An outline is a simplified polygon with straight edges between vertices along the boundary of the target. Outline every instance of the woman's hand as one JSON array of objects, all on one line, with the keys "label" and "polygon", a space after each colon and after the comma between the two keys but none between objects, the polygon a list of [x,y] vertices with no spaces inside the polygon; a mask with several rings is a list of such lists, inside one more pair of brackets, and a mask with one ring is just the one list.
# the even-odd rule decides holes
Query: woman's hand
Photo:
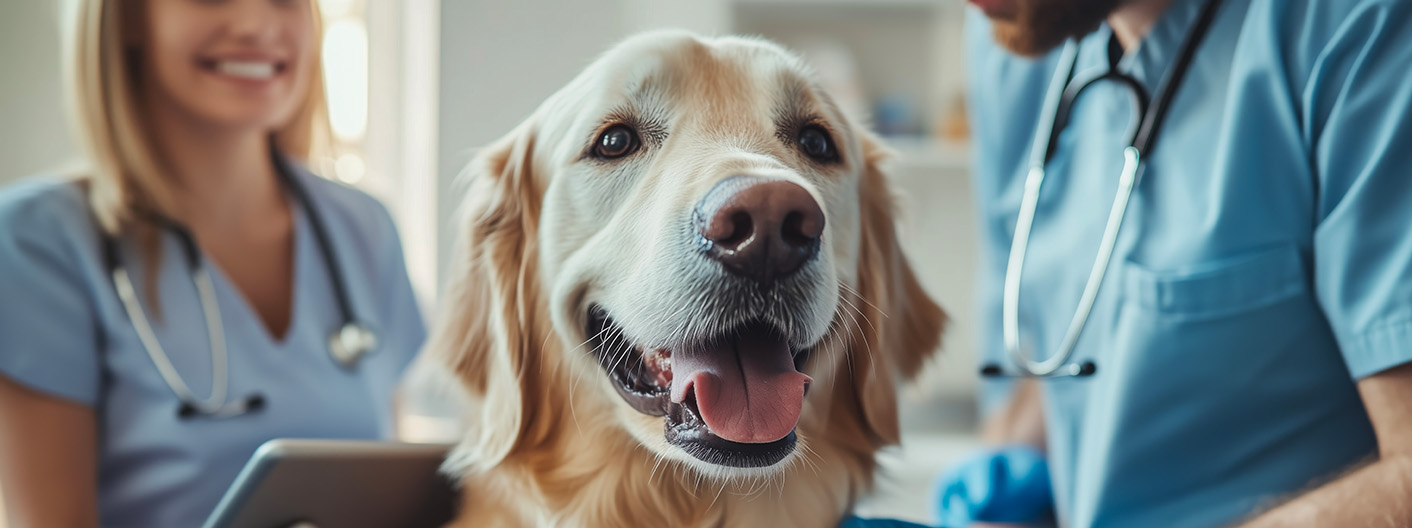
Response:
[{"label": "woman's hand", "polygon": [[3,492],[9,528],[51,527],[62,528],[89,528],[98,526],[96,500],[97,448],[96,418],[92,410],[82,405],[37,393],[0,374],[0,488]]}]

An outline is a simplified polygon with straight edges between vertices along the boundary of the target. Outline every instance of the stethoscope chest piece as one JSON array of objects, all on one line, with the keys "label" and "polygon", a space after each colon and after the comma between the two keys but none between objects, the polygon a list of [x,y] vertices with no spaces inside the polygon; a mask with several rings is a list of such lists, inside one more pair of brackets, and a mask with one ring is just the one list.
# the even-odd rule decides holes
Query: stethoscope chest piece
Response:
[{"label": "stethoscope chest piece", "polygon": [[345,324],[331,335],[329,345],[331,355],[339,365],[345,368],[352,368],[364,356],[373,350],[377,344],[377,337],[370,329],[358,323],[350,322]]}]

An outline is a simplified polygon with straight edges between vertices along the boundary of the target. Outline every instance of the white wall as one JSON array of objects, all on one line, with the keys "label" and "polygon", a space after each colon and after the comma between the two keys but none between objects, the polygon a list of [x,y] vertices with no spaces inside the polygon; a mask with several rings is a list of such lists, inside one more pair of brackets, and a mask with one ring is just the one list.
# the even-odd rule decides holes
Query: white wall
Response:
[{"label": "white wall", "polygon": [[0,185],[56,166],[71,160],[78,151],[70,137],[64,112],[60,77],[57,2],[53,0],[0,0],[0,73],[0,152]]},{"label": "white wall", "polygon": [[[59,48],[56,1],[50,0],[0,0],[0,125],[0,188],[18,179],[59,165],[71,159],[76,153],[76,147],[70,137],[62,108],[59,62]],[[0,492],[0,528],[6,527],[2,492]]]}]

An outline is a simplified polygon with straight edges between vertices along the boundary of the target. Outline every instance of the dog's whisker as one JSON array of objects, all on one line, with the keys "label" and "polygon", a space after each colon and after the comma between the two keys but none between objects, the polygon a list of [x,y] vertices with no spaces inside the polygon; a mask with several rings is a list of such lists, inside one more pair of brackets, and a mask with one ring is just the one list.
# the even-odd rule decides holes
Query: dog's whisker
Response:
[{"label": "dog's whisker", "polygon": [[[655,461],[648,477],[648,485],[651,487],[656,472],[663,462],[664,458],[661,454],[652,450],[652,454]],[[666,478],[664,474],[664,480]]]},{"label": "dog's whisker", "polygon": [[873,319],[868,319],[867,313],[863,313],[863,309],[858,308],[858,305],[854,304],[849,297],[849,295],[839,295],[839,301],[842,301],[844,306],[849,308],[867,323],[869,329],[873,330],[874,334],[878,332],[878,327],[873,325]]},{"label": "dog's whisker", "polygon": [[[785,495],[785,473],[780,472],[773,480],[775,481],[775,502],[784,501]],[[794,467],[795,463],[791,463],[788,467]]]},{"label": "dog's whisker", "polygon": [[[686,325],[683,323],[688,323],[694,318],[689,315],[701,303],[693,301],[678,307],[667,319],[676,321],[673,335],[685,335]],[[683,312],[688,312],[688,317],[682,318]]]},{"label": "dog's whisker", "polygon": [[836,367],[822,370],[829,378],[832,382],[838,364],[838,360],[836,348],[836,343],[846,338],[842,327],[847,324],[843,322],[836,315],[831,321],[826,331],[825,337],[818,346],[824,349],[828,357],[829,364]]},{"label": "dog's whisker", "polygon": [[624,332],[620,330],[613,339],[613,346],[619,349],[611,361],[610,371],[617,369],[620,363],[627,360],[630,355],[636,351],[624,334]]},{"label": "dog's whisker", "polygon": [[572,421],[573,421],[576,430],[581,436],[583,433],[582,427],[577,419],[576,410],[575,380],[582,376],[576,374],[571,377],[570,388],[568,396],[569,401],[568,404]]},{"label": "dog's whisker", "polygon": [[750,491],[748,501],[752,502],[759,499],[763,492],[768,491],[769,477],[763,479],[759,478],[753,480]]},{"label": "dog's whisker", "polygon": [[[577,419],[576,390],[578,383],[582,378],[584,374],[583,369],[571,369],[569,396],[569,400],[568,404],[571,417],[577,431],[582,435],[582,429],[581,425]],[[575,354],[582,347],[596,340],[609,330],[605,327],[597,332],[594,336],[590,337],[570,350],[567,354]],[[552,333],[551,329],[542,346],[546,346]],[[595,355],[599,347],[596,346],[588,352]]]},{"label": "dog's whisker", "polygon": [[[855,324],[859,317],[866,323],[872,331],[875,338],[882,338],[876,326],[874,326],[869,318],[859,308],[846,298],[840,298],[845,302],[848,307],[852,308],[853,312],[857,314],[857,318],[854,318]],[[869,362],[869,378],[875,377],[877,373],[876,365],[874,363],[874,353],[871,348],[872,340],[865,339],[863,342]]]},{"label": "dog's whisker", "polygon": [[[853,303],[849,296],[840,295],[839,299],[866,321],[871,329],[876,333],[878,330],[857,305]],[[864,302],[868,302],[860,297],[858,297],[854,292],[853,296]]]},{"label": "dog's whisker", "polygon": [[[849,307],[866,323],[872,331],[875,339],[881,339],[882,335],[878,329],[867,316],[858,307],[845,297],[841,296],[840,299]],[[877,371],[874,353],[871,348],[872,340],[865,339],[863,342],[869,363],[869,371],[868,375],[870,380],[877,376]],[[859,297],[862,301],[866,302],[866,300]]]},{"label": "dog's whisker", "polygon": [[[867,357],[869,362],[869,379],[876,377],[878,370],[875,363],[875,353],[872,347],[873,340],[864,340],[864,347],[867,353]],[[872,328],[872,323],[866,315],[861,313],[857,314]],[[876,339],[882,339],[881,333],[874,327],[874,334]]]},{"label": "dog's whisker", "polygon": [[[594,351],[594,356],[608,366],[612,366],[617,353],[617,340],[621,338],[622,331],[614,327],[607,337],[602,338]],[[611,357],[605,354],[613,354]]]},{"label": "dog's whisker", "polygon": [[876,305],[869,301],[856,290],[851,287],[843,281],[838,281],[839,286],[846,290],[861,301],[865,303],[881,314],[885,318],[890,318],[886,312]]},{"label": "dog's whisker", "polygon": [[726,488],[731,483],[729,479],[722,482],[716,494],[713,498],[708,508],[709,509],[714,507],[717,501],[720,497],[722,493]]},{"label": "dog's whisker", "polygon": [[813,459],[815,457],[819,457],[821,462],[822,459],[812,447],[806,443],[801,445],[802,448],[800,457],[801,463],[807,465],[816,476],[820,475],[820,469]]},{"label": "dog's whisker", "polygon": [[[568,352],[568,354],[574,354],[582,347],[602,337],[604,333],[608,332],[610,328],[606,327],[601,329],[593,336],[588,338]],[[570,392],[572,396],[577,379],[582,377],[583,373],[581,369],[577,369],[575,373],[575,378],[571,382],[571,387]],[[596,356],[600,345],[596,345],[588,352]]]},{"label": "dog's whisker", "polygon": [[[851,326],[854,329],[849,332],[855,334],[861,331],[861,326],[858,322],[856,317],[846,307],[846,305],[841,305],[841,309],[839,313],[848,317],[852,322]],[[849,374],[851,378],[857,375],[853,370],[851,357],[845,362],[849,369]],[[866,339],[862,339],[866,347],[869,340]],[[845,352],[850,348],[844,348]],[[871,351],[869,350],[869,354],[871,355]]]},{"label": "dog's whisker", "polygon": [[[592,336],[580,343],[567,353],[575,353],[584,346],[598,339],[611,329],[605,325],[605,327],[601,329],[593,336]],[[548,340],[546,337],[546,344]]]}]

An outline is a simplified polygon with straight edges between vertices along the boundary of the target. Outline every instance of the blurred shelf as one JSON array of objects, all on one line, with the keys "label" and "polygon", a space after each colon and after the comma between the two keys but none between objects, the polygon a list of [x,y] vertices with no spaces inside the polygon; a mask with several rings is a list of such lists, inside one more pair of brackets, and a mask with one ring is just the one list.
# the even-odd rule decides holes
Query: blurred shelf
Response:
[{"label": "blurred shelf", "polygon": [[971,148],[969,143],[944,140],[925,136],[885,136],[883,142],[898,154],[892,162],[898,167],[909,170],[926,170],[958,172],[968,176],[971,168]]}]

